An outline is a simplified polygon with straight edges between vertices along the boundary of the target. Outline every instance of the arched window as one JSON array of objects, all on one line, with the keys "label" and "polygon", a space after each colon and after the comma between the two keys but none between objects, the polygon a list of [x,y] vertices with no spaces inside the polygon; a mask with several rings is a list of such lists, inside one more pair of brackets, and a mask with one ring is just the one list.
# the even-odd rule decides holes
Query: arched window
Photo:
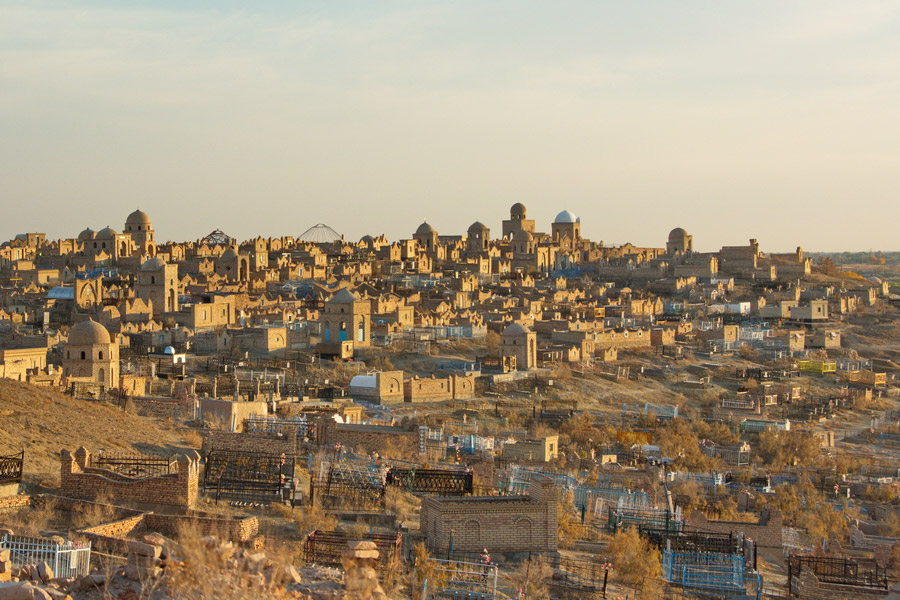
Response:
[{"label": "arched window", "polygon": [[99,351],[98,359],[101,360],[103,360],[103,350]]},{"label": "arched window", "polygon": [[365,324],[363,319],[360,319],[358,326],[358,330],[357,341],[365,341]]},{"label": "arched window", "polygon": [[82,351],[81,354],[81,360],[85,360],[86,359],[86,355],[85,351]]},{"label": "arched window", "polygon": [[326,321],[324,324],[324,339],[326,342],[330,342],[331,340],[330,322]]},{"label": "arched window", "polygon": [[339,328],[339,338],[341,342],[347,341],[347,330],[345,321],[340,321]]},{"label": "arched window", "polygon": [[105,373],[104,369],[100,368],[98,372],[98,377],[101,383],[105,383]]}]

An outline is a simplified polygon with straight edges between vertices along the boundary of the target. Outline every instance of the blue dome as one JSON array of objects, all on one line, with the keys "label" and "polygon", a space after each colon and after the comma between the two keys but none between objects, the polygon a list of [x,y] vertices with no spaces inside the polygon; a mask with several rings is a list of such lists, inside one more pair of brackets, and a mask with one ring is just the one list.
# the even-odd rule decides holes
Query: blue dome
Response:
[{"label": "blue dome", "polygon": [[557,215],[553,223],[563,224],[564,223],[576,223],[581,221],[575,214],[568,210],[564,210]]}]

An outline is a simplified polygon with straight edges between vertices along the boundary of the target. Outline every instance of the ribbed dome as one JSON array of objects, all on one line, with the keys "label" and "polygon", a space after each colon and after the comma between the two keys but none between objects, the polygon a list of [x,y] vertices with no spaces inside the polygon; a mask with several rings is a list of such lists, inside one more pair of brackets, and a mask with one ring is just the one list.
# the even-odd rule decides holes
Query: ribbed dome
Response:
[{"label": "ribbed dome", "polygon": [[108,226],[98,232],[95,239],[111,239],[118,235],[117,231]]},{"label": "ribbed dome", "polygon": [[560,224],[573,223],[579,222],[579,220],[575,214],[568,210],[564,210],[555,217],[554,223]]},{"label": "ribbed dome", "polygon": [[417,229],[415,233],[417,235],[430,235],[436,233],[434,229],[427,222],[423,222]]},{"label": "ribbed dome", "polygon": [[515,203],[511,208],[510,214],[513,219],[524,219],[526,216],[526,207],[521,203]]},{"label": "ribbed dome", "polygon": [[141,265],[141,271],[158,271],[163,269],[167,265],[166,261],[159,257],[155,257],[149,259]]},{"label": "ribbed dome", "polygon": [[107,344],[111,343],[111,338],[109,332],[105,327],[91,319],[79,323],[70,329],[68,341],[69,345],[84,345]]},{"label": "ribbed dome", "polygon": [[89,228],[87,228],[81,232],[78,237],[78,241],[85,241],[94,240],[96,233]]},{"label": "ribbed dome", "polygon": [[151,221],[148,215],[142,211],[138,209],[136,210],[127,217],[125,223],[127,225],[150,225]]}]

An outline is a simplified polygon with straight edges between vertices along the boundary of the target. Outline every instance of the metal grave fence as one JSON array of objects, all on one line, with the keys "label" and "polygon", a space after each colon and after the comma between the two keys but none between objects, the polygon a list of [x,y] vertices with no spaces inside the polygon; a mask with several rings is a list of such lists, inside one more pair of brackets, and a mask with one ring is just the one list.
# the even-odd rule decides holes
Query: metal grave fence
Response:
[{"label": "metal grave fence", "polygon": [[449,561],[437,559],[427,559],[431,566],[431,576],[422,583],[422,598],[429,600],[500,600],[516,596],[510,596],[498,587],[498,565],[461,561]]},{"label": "metal grave fence", "polygon": [[824,583],[849,586],[887,592],[889,585],[886,569],[875,561],[868,559],[855,559],[847,557],[835,556],[791,555],[788,561],[788,588],[791,593],[798,593],[799,576],[803,569],[811,569],[819,581]]},{"label": "metal grave fence", "polygon": [[108,454],[100,453],[90,457],[89,465],[93,468],[109,470],[118,474],[133,478],[146,478],[178,473],[177,455],[173,455],[167,457],[136,454],[130,455]]},{"label": "metal grave fence", "polygon": [[608,507],[606,528],[608,532],[614,533],[621,529],[636,527],[638,531],[651,530],[660,530],[672,532],[682,532],[684,522],[681,515],[681,507],[677,507],[674,513],[666,509],[637,509]]},{"label": "metal grave fence", "polygon": [[745,600],[759,600],[762,588],[762,577],[757,573],[745,571],[744,556],[718,553],[681,553],[665,550],[662,555],[663,578],[670,583],[681,584],[684,591],[697,595]]},{"label": "metal grave fence", "polygon": [[649,493],[642,491],[635,491],[624,489],[616,489],[590,488],[579,486],[573,490],[573,502],[577,509],[586,511],[593,510],[595,516],[601,516],[605,514],[607,507],[614,506],[618,508],[641,509],[650,509]]},{"label": "metal grave fence", "polygon": [[0,484],[21,482],[23,473],[24,455],[24,449],[18,454],[4,456],[0,456]]},{"label": "metal grave fence", "polygon": [[327,509],[335,509],[367,511],[379,511],[384,508],[386,491],[384,473],[377,476],[367,469],[362,469],[342,464],[332,464],[328,469],[327,473],[311,480],[309,494],[311,503],[318,499],[323,507]]},{"label": "metal grave fence", "polygon": [[401,556],[402,539],[400,534],[390,534],[368,533],[357,535],[342,531],[330,531],[316,530],[307,536],[304,546],[304,559],[307,564],[314,565],[342,568],[342,558],[347,548],[348,542],[357,540],[364,541],[372,541],[376,546],[379,556],[376,563],[376,568],[383,572],[397,567]]},{"label": "metal grave fence", "polygon": [[438,469],[399,468],[393,467],[387,470],[385,484],[406,488],[412,493],[436,494],[442,496],[458,496],[471,495],[473,491],[473,472],[469,471]]},{"label": "metal grave fence", "polygon": [[293,502],[296,490],[295,474],[295,458],[281,455],[248,452],[213,450],[208,453],[205,464],[203,486],[206,494],[215,494],[216,504],[220,498],[232,500],[269,503],[274,502]]},{"label": "metal grave fence", "polygon": [[244,422],[248,433],[258,433],[275,434],[292,432],[296,431],[298,440],[306,442],[311,442],[316,440],[317,436],[316,424],[309,422],[307,418],[303,416],[296,418],[279,418],[263,417],[252,415]]},{"label": "metal grave fence", "polygon": [[65,578],[83,577],[89,573],[91,549],[91,543],[69,542],[59,544],[49,538],[4,535],[0,543],[0,549],[10,550],[10,559],[14,568],[45,562],[49,565],[56,577]]}]

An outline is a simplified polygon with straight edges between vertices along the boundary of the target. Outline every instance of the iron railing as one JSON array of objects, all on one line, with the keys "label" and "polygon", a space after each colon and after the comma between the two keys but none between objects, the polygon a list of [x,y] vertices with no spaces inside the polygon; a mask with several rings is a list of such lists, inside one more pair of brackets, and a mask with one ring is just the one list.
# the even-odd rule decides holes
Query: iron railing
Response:
[{"label": "iron railing", "polygon": [[375,543],[379,556],[376,563],[376,568],[383,572],[396,567],[400,559],[402,540],[400,534],[378,534],[372,533],[357,535],[342,531],[328,531],[316,530],[307,536],[304,546],[304,558],[307,564],[341,568],[343,555],[347,548],[348,542],[356,540],[371,541]]},{"label": "iron railing", "polygon": [[71,578],[84,576],[88,574],[90,565],[91,543],[67,542],[60,544],[50,539],[33,537],[5,535],[0,542],[0,549],[8,549],[10,553],[10,559],[14,568],[45,562],[49,565],[56,577],[65,578]]},{"label": "iron railing", "polygon": [[824,583],[882,590],[888,590],[888,580],[885,568],[874,561],[861,559],[853,559],[845,557],[830,557],[806,555],[792,555],[788,562],[788,581],[789,589],[793,591],[795,578],[798,578],[803,569],[812,569],[818,580]]},{"label": "iron railing", "polygon": [[118,474],[133,478],[147,478],[178,473],[177,457],[173,455],[167,457],[143,455],[113,455],[100,453],[91,456],[89,466],[93,468],[109,470]]},{"label": "iron railing", "polygon": [[19,454],[4,456],[0,456],[0,484],[21,482],[23,473],[24,457],[24,449]]},{"label": "iron railing", "polygon": [[248,452],[213,450],[208,453],[205,464],[203,483],[205,493],[215,493],[216,504],[222,498],[241,501],[268,502],[293,502],[295,494],[295,458],[284,455],[279,455]]}]

